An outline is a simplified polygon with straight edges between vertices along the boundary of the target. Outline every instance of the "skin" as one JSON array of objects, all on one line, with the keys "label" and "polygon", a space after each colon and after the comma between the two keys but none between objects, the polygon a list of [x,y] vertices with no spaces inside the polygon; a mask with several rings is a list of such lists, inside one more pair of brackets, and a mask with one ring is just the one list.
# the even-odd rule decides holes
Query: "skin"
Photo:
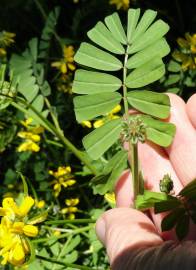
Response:
[{"label": "skin", "polygon": [[[174,231],[162,233],[160,227],[163,214],[155,215],[151,212],[145,214],[130,207],[133,201],[132,190],[129,173],[125,172],[120,178],[116,186],[116,194],[117,208],[105,212],[99,219],[96,224],[96,228],[97,236],[106,248],[110,263],[113,269],[132,269],[128,257],[124,255],[128,249],[129,253],[142,248],[164,245],[166,240],[177,240]],[[155,191],[159,191],[159,180],[163,178],[164,174],[169,173],[174,183],[174,190],[176,194],[187,184],[196,177],[196,93],[191,97],[186,104],[181,98],[173,94],[170,94],[171,108],[171,114],[168,120],[176,125],[176,134],[173,142],[171,146],[165,149],[151,143],[139,144],[139,157],[142,170],[148,189]],[[186,240],[196,240],[196,226],[192,224],[190,228],[190,232]],[[114,264],[120,256],[121,258],[120,263]]]}]

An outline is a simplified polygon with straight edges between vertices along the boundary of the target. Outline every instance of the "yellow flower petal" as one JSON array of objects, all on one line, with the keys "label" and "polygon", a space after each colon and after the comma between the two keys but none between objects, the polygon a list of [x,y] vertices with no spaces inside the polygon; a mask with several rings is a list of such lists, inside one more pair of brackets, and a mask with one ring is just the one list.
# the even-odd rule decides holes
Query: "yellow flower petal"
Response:
[{"label": "yellow flower petal", "polygon": [[25,253],[23,249],[23,245],[22,247],[21,243],[17,243],[14,249],[10,252],[9,257],[9,262],[16,266],[19,265],[23,264],[25,260]]},{"label": "yellow flower petal", "polygon": [[34,199],[32,197],[28,196],[26,196],[23,200],[19,208],[19,212],[20,216],[26,216],[34,204]]},{"label": "yellow flower petal", "polygon": [[93,127],[96,128],[97,128],[101,127],[104,123],[105,122],[101,119],[99,120],[98,120],[93,123]]},{"label": "yellow flower petal", "polygon": [[26,225],[23,227],[23,231],[26,236],[32,237],[36,237],[38,234],[38,228],[36,226],[32,225]]}]

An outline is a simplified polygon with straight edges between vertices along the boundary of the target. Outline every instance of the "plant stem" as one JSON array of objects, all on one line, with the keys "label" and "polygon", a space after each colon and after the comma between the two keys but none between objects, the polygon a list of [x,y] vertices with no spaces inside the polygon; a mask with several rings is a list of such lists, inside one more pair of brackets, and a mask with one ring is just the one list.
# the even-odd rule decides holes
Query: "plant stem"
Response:
[{"label": "plant stem", "polygon": [[94,223],[97,221],[93,219],[75,219],[73,220],[57,220],[51,221],[47,221],[44,223],[50,225],[54,224],[52,225],[59,224],[63,224],[70,223],[75,224],[90,223]]},{"label": "plant stem", "polygon": [[[134,196],[134,201],[139,193],[139,174],[138,157],[138,153],[137,144],[132,144],[130,140],[128,142],[128,151],[130,154],[128,155],[132,173],[133,190]],[[129,117],[129,112],[127,96],[127,88],[126,84],[127,70],[126,63],[127,65],[128,55],[128,51],[129,45],[127,45],[127,49],[126,49],[123,67],[123,97],[125,113],[125,121],[128,121]]]},{"label": "plant stem", "polygon": [[[28,108],[30,108],[39,120],[43,123],[45,128],[59,139],[65,147],[66,147],[82,162],[87,166],[94,175],[98,174],[97,173],[96,169],[90,162],[83,152],[77,149],[64,135],[62,131],[58,129],[39,112],[30,104],[27,104],[26,101],[21,98],[18,98],[17,96],[17,100]],[[21,111],[25,114],[29,115],[30,113],[29,111],[22,106],[21,106],[17,103],[13,101],[12,104],[15,107]]]},{"label": "plant stem", "polygon": [[138,149],[137,142],[136,144],[132,144],[132,149],[131,158],[132,162],[131,163],[132,173],[133,189],[134,195],[134,199],[136,198],[139,193],[139,172],[138,155]]},{"label": "plant stem", "polygon": [[59,261],[55,259],[50,258],[41,256],[40,255],[36,255],[37,258],[41,260],[47,261],[53,263],[61,265],[68,267],[71,267],[75,269],[88,270],[92,270],[92,268],[90,267],[78,265],[76,264],[68,263],[60,261]]},{"label": "plant stem", "polygon": [[30,241],[33,243],[39,243],[48,242],[49,240],[53,240],[62,239],[67,237],[71,235],[70,234],[74,235],[77,234],[82,233],[86,231],[89,231],[92,227],[92,225],[88,225],[90,226],[84,226],[86,227],[79,228],[75,230],[73,230],[67,233],[62,234],[58,236],[53,235],[53,236],[46,237],[37,239]]}]

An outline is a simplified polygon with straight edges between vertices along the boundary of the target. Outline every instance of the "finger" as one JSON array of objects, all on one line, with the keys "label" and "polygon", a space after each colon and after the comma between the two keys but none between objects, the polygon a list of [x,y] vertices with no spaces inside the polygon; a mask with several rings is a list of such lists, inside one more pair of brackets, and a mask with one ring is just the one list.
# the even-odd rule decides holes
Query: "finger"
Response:
[{"label": "finger", "polygon": [[188,101],[186,105],[186,108],[187,114],[194,128],[196,128],[196,94],[195,94],[191,96]]},{"label": "finger", "polygon": [[196,165],[195,167],[196,161],[196,133],[194,128],[188,118],[186,111],[186,106],[183,100],[179,97],[173,94],[170,94],[171,108],[171,112],[170,121],[176,125],[176,132],[175,137],[171,146],[169,146],[166,150],[169,156],[171,162],[180,180],[182,181],[184,186],[196,177]]},{"label": "finger", "polygon": [[154,225],[148,217],[142,213],[136,210],[128,208],[117,208],[108,211],[101,216],[98,220],[96,224],[96,231],[97,235],[100,240],[106,247],[110,262],[111,265],[115,259],[121,254],[128,249],[133,249],[148,246],[153,246],[161,244],[163,241],[158,234]]},{"label": "finger", "polygon": [[[147,143],[143,144],[139,144],[139,158],[143,176],[145,181],[145,188],[153,191],[160,192],[159,185],[160,180],[162,179],[165,174],[169,174],[174,182],[174,190],[177,195],[182,188],[182,185],[175,172],[164,150],[160,147],[151,143]],[[118,207],[128,207],[133,204],[133,195],[132,180],[130,174],[126,173],[122,175],[116,186],[116,199]],[[151,212],[153,221],[161,236],[165,239],[172,239],[176,240],[176,236],[174,231],[171,231],[163,233],[161,231],[161,223],[163,218],[166,214],[159,214],[155,215],[152,210]]]}]

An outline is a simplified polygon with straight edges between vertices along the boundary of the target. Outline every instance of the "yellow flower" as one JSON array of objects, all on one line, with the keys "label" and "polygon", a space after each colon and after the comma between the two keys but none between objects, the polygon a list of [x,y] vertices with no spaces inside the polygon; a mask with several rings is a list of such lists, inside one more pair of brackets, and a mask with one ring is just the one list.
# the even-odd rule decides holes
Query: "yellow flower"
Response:
[{"label": "yellow flower", "polygon": [[185,38],[178,38],[177,41],[180,47],[179,50],[175,50],[172,56],[177,61],[182,62],[182,69],[184,70],[191,69],[195,69],[196,67],[196,34],[190,35],[189,33],[185,33]]},{"label": "yellow flower", "polygon": [[109,3],[109,4],[114,5],[116,5],[116,7],[118,10],[121,9],[127,10],[128,9],[130,4],[130,0],[110,0]]},{"label": "yellow flower", "polygon": [[41,138],[40,134],[44,132],[44,128],[40,126],[31,126],[31,124],[33,120],[32,118],[29,118],[24,121],[21,121],[21,123],[26,129],[26,131],[22,131],[18,132],[17,136],[25,140],[18,146],[17,151],[20,152],[26,151],[37,152],[40,150],[40,145],[39,147],[38,142],[40,142]]},{"label": "yellow flower", "polygon": [[19,205],[15,202],[13,198],[4,198],[2,203],[2,207],[0,207],[0,215],[2,216],[0,226],[0,256],[2,256],[1,264],[4,265],[10,263],[16,266],[22,265],[26,259],[26,255],[29,255],[30,249],[27,241],[27,237],[36,237],[38,234],[38,228],[33,225],[28,223],[28,214],[34,204],[34,199],[29,196],[25,196]]},{"label": "yellow flower", "polygon": [[71,168],[70,166],[66,166],[66,167],[61,166],[59,167],[58,167],[57,171],[55,171],[49,170],[49,174],[53,176],[54,176],[55,179],[50,183],[53,185],[54,193],[55,197],[58,197],[61,191],[62,187],[67,188],[69,186],[71,186],[76,183],[76,180],[74,180],[72,175],[71,174]]},{"label": "yellow flower", "polygon": [[35,206],[40,209],[44,208],[45,204],[45,201],[43,200],[39,200],[41,201],[36,200],[35,202]]},{"label": "yellow flower", "polygon": [[15,34],[10,32],[9,32],[4,31],[0,32],[0,58],[4,58],[5,57],[7,53],[6,48],[13,44],[15,42],[14,40]]},{"label": "yellow flower", "polygon": [[69,45],[71,46],[64,46],[63,49],[63,58],[59,61],[54,62],[50,65],[53,67],[55,67],[60,70],[62,74],[64,74],[68,73],[68,70],[72,71],[76,68],[74,63],[74,50],[73,46]]},{"label": "yellow flower", "polygon": [[105,124],[107,122],[111,120],[119,118],[119,116],[118,115],[114,115],[119,112],[120,112],[121,108],[121,107],[122,106],[118,105],[116,106],[115,106],[113,110],[107,114],[102,118],[98,120],[95,121],[93,125],[95,127],[93,128],[98,128]]},{"label": "yellow flower", "polygon": [[104,196],[105,200],[112,206],[115,206],[116,202],[116,200],[114,192],[110,193],[106,193]]},{"label": "yellow flower", "polygon": [[61,211],[62,214],[64,214],[68,215],[68,219],[72,219],[71,220],[75,219],[75,214],[78,210],[79,209],[75,206],[78,205],[79,201],[79,199],[77,198],[70,198],[72,199],[67,199],[66,198],[65,203],[67,207],[63,208]]},{"label": "yellow flower", "polygon": [[83,121],[82,120],[81,125],[84,127],[91,128],[92,126],[91,122],[87,120]]}]

